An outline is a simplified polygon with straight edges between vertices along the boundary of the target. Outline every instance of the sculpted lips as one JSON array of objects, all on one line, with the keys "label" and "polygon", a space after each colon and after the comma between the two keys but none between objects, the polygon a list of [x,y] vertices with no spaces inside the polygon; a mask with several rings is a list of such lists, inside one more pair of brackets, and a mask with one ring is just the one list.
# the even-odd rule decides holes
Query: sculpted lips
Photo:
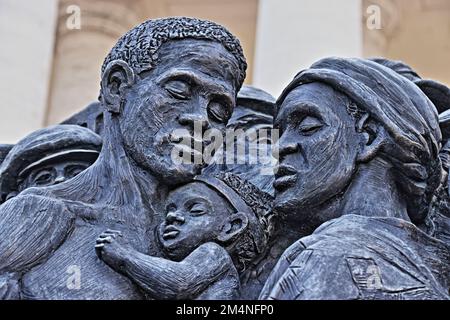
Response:
[{"label": "sculpted lips", "polygon": [[177,237],[180,232],[176,227],[172,225],[169,225],[164,228],[164,229],[162,237],[165,240],[172,239],[176,237]]},{"label": "sculpted lips", "polygon": [[287,165],[279,165],[275,174],[275,181],[273,185],[274,187],[277,191],[281,191],[286,189],[294,185],[297,180],[298,176],[298,173],[294,167]]}]

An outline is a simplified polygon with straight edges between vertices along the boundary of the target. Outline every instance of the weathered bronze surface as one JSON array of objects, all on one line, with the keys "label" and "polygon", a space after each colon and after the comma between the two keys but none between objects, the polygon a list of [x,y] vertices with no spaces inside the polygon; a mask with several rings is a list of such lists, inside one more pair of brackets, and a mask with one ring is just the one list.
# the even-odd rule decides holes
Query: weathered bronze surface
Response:
[{"label": "weathered bronze surface", "polygon": [[59,125],[35,131],[14,145],[0,145],[0,299],[450,299],[450,198],[448,185],[450,160],[450,89],[435,81],[425,80],[404,63],[382,59],[327,58],[298,73],[277,100],[262,90],[243,85],[247,65],[239,41],[221,25],[192,18],[170,18],[146,21],[123,36],[107,56],[103,65],[99,100]]}]

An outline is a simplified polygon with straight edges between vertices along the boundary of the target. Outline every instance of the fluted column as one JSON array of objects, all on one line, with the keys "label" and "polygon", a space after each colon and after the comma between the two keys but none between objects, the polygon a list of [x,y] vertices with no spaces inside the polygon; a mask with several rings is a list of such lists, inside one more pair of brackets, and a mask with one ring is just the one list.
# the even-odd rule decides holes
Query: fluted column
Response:
[{"label": "fluted column", "polygon": [[0,111],[0,143],[13,143],[32,131],[42,127],[45,116],[51,72],[58,4],[58,0],[41,0],[37,1],[21,0],[0,0]]},{"label": "fluted column", "polygon": [[[134,0],[129,1],[83,0],[61,0],[59,8],[59,14],[56,47],[48,110],[46,117],[45,125],[55,124],[64,120],[76,112],[81,110],[98,97],[100,80],[101,66],[106,55],[119,38],[140,21],[133,4],[138,2]],[[79,27],[73,20],[75,11],[78,7],[80,20]]]}]

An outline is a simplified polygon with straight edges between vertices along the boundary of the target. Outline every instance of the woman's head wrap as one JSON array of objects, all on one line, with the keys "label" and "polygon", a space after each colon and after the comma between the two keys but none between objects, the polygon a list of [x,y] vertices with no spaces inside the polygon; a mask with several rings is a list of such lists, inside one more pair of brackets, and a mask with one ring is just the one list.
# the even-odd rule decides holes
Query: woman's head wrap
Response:
[{"label": "woman's head wrap", "polygon": [[391,69],[369,60],[361,59],[326,58],[315,63],[312,67],[297,74],[294,79],[282,93],[277,103],[278,108],[289,92],[300,85],[315,82],[321,82],[346,95],[356,104],[356,110],[347,108],[350,114],[357,118],[363,114],[367,114],[376,122],[382,125],[390,137],[391,143],[386,144],[381,152],[383,156],[393,164],[399,187],[405,192],[409,216],[414,222],[421,221],[427,214],[433,193],[440,183],[441,165],[438,155],[441,141],[441,132],[439,128],[438,115],[436,108],[423,92],[412,82]]}]

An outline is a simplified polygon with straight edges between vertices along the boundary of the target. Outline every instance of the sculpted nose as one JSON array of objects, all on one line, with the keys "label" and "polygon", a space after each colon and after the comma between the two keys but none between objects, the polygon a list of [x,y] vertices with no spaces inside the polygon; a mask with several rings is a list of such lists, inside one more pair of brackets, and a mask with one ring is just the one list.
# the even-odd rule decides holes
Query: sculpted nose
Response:
[{"label": "sculpted nose", "polygon": [[207,115],[188,113],[186,114],[180,115],[180,116],[178,120],[181,125],[188,126],[192,129],[197,128],[204,130],[207,130],[210,126],[210,124]]},{"label": "sculpted nose", "polygon": [[166,222],[169,224],[176,222],[178,222],[181,224],[185,222],[185,221],[184,217],[177,212],[175,211],[169,211],[166,217]]},{"label": "sculpted nose", "polygon": [[278,143],[273,149],[273,156],[276,157],[278,156],[279,162],[282,162],[287,155],[297,153],[300,149],[300,145],[296,142],[290,141],[286,141],[282,139],[280,139]]},{"label": "sculpted nose", "polygon": [[58,184],[64,182],[65,180],[65,176],[63,174],[59,174],[61,175],[58,175],[54,181],[54,184]]}]

